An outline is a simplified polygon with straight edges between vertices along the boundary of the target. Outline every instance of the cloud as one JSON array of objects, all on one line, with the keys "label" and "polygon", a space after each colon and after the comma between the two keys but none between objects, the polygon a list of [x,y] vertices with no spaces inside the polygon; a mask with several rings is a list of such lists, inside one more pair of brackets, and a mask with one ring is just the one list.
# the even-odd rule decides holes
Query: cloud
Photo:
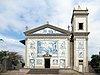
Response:
[{"label": "cloud", "polygon": [[[71,4],[72,6],[71,2],[72,4],[71,0],[68,1],[64,0],[41,0],[43,1],[39,0],[17,0],[15,4],[15,1],[13,0],[0,0],[0,24],[1,22],[0,26],[2,26],[0,31],[4,31],[3,32],[6,30],[10,30],[9,29],[10,26],[13,30],[19,32],[17,31],[22,31],[22,30],[24,31],[25,26],[28,25],[30,26],[28,27],[34,27],[42,23],[43,25],[46,21],[46,17],[50,16],[49,17],[49,20],[50,22],[56,24],[54,25],[58,25],[61,27],[64,26],[62,27],[66,28],[64,27],[66,24],[66,27],[68,23],[70,18],[69,14],[71,14]],[[62,25],[62,26],[61,26],[59,25]]]},{"label": "cloud", "polygon": [[[5,38],[5,39],[8,43],[14,47],[19,47],[19,48],[18,52],[20,49],[24,49],[22,45],[18,42],[20,39],[14,39],[12,36],[10,39],[10,35],[9,36],[5,36],[5,32],[6,34],[9,30],[10,32],[7,34],[11,34],[13,35],[15,33],[11,33],[11,32],[16,32],[16,34],[24,35],[21,33],[25,31],[25,26],[28,25],[29,29],[31,29],[41,25],[43,25],[45,24],[47,20],[46,18],[48,17],[48,22],[49,20],[50,24],[54,24],[56,26],[66,29],[68,25],[72,25],[70,24],[73,8],[78,4],[80,4],[82,8],[83,7],[87,7],[89,10],[89,31],[91,32],[89,36],[89,60],[92,54],[92,52],[98,53],[100,48],[99,46],[100,44],[99,37],[100,39],[100,30],[99,32],[100,24],[100,19],[99,15],[100,11],[100,0],[68,0],[0,0],[0,31],[2,34],[2,35],[0,34],[1,37]],[[18,38],[17,36],[16,38]],[[22,39],[24,38],[20,38]],[[18,46],[22,46],[20,47]],[[99,41],[96,41],[97,40]],[[10,42],[11,41],[13,42]]]},{"label": "cloud", "polygon": [[14,39],[9,37],[3,36],[1,33],[0,35],[0,39],[3,39],[3,41],[0,41],[0,51],[3,50],[8,51],[17,52],[23,56],[24,58],[25,54],[25,50],[24,45],[21,44],[18,39]]},{"label": "cloud", "polygon": [[[59,25],[57,26],[62,27],[66,29],[67,29],[67,22],[70,20],[67,20],[71,17],[67,15],[72,13],[69,13],[72,11],[70,11],[71,5],[71,1],[61,0],[57,1],[59,0],[41,0],[43,1],[39,0],[16,0],[16,2],[13,0],[0,0],[0,32],[1,32],[4,34],[0,34],[0,38],[3,38],[5,41],[3,46],[2,47],[5,51],[7,48],[7,50],[20,52],[21,54],[24,53],[25,48],[23,47],[21,43],[19,43],[19,40],[21,39],[16,39],[12,37],[8,36],[7,37],[4,33],[13,34],[12,35],[15,33],[8,33],[9,30],[9,32],[13,31],[11,32],[16,32],[18,34],[23,34],[21,33],[25,31],[25,26],[27,25],[30,27],[28,28],[33,28],[38,26],[41,25],[45,24],[47,20],[46,21],[46,17],[50,17],[48,19],[48,21],[51,23],[55,25]],[[69,8],[66,7],[69,7]]]}]

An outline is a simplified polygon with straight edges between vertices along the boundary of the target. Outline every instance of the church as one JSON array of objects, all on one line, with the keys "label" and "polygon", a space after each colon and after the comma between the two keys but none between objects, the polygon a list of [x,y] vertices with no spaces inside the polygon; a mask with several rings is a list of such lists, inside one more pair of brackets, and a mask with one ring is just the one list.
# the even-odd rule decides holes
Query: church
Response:
[{"label": "church", "polygon": [[[37,69],[47,69],[45,68],[52,69],[70,69],[75,70],[79,72],[88,72],[88,34],[89,36],[88,27],[88,9],[83,9],[79,6],[73,10],[71,21],[71,32],[68,25],[68,30],[63,29],[50,24],[49,23],[42,25],[41,26],[30,30],[26,27],[26,31],[24,32],[25,36],[24,44],[25,46],[25,66],[26,68]],[[22,41],[21,41],[22,43],[24,42]]]}]

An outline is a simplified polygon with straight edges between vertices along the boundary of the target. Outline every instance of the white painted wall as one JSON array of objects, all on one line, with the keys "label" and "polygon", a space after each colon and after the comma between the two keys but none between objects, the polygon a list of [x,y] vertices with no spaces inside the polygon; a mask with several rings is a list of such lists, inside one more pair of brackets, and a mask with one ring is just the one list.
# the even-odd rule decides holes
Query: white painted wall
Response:
[{"label": "white painted wall", "polygon": [[[79,32],[86,32],[86,17],[76,17],[76,30],[74,31]],[[83,30],[79,30],[79,23],[83,23]]]}]

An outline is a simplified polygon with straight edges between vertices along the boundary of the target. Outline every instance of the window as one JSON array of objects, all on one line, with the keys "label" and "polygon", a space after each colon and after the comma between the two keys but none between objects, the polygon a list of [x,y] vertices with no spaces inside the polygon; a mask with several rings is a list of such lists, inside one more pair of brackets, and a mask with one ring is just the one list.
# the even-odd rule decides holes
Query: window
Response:
[{"label": "window", "polygon": [[83,30],[83,23],[79,23],[79,30]]},{"label": "window", "polygon": [[83,62],[83,60],[79,60],[79,62]]}]

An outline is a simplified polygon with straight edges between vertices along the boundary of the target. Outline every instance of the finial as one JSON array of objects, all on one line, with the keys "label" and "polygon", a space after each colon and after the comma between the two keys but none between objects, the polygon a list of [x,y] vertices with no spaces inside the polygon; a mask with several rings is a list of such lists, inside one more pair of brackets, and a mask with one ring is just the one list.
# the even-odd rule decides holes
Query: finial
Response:
[{"label": "finial", "polygon": [[78,10],[81,10],[81,8],[79,4],[78,6]]},{"label": "finial", "polygon": [[46,23],[49,24],[49,20],[48,22],[49,16],[47,16],[46,19]]},{"label": "finial", "polygon": [[49,24],[49,21],[47,21],[47,24]]},{"label": "finial", "polygon": [[28,26],[26,24],[26,32],[28,30]]},{"label": "finial", "polygon": [[88,8],[86,6],[86,10],[88,10]]},{"label": "finial", "polygon": [[74,9],[75,11],[75,6]]},{"label": "finial", "polygon": [[68,24],[68,31],[70,31],[70,26]]}]

